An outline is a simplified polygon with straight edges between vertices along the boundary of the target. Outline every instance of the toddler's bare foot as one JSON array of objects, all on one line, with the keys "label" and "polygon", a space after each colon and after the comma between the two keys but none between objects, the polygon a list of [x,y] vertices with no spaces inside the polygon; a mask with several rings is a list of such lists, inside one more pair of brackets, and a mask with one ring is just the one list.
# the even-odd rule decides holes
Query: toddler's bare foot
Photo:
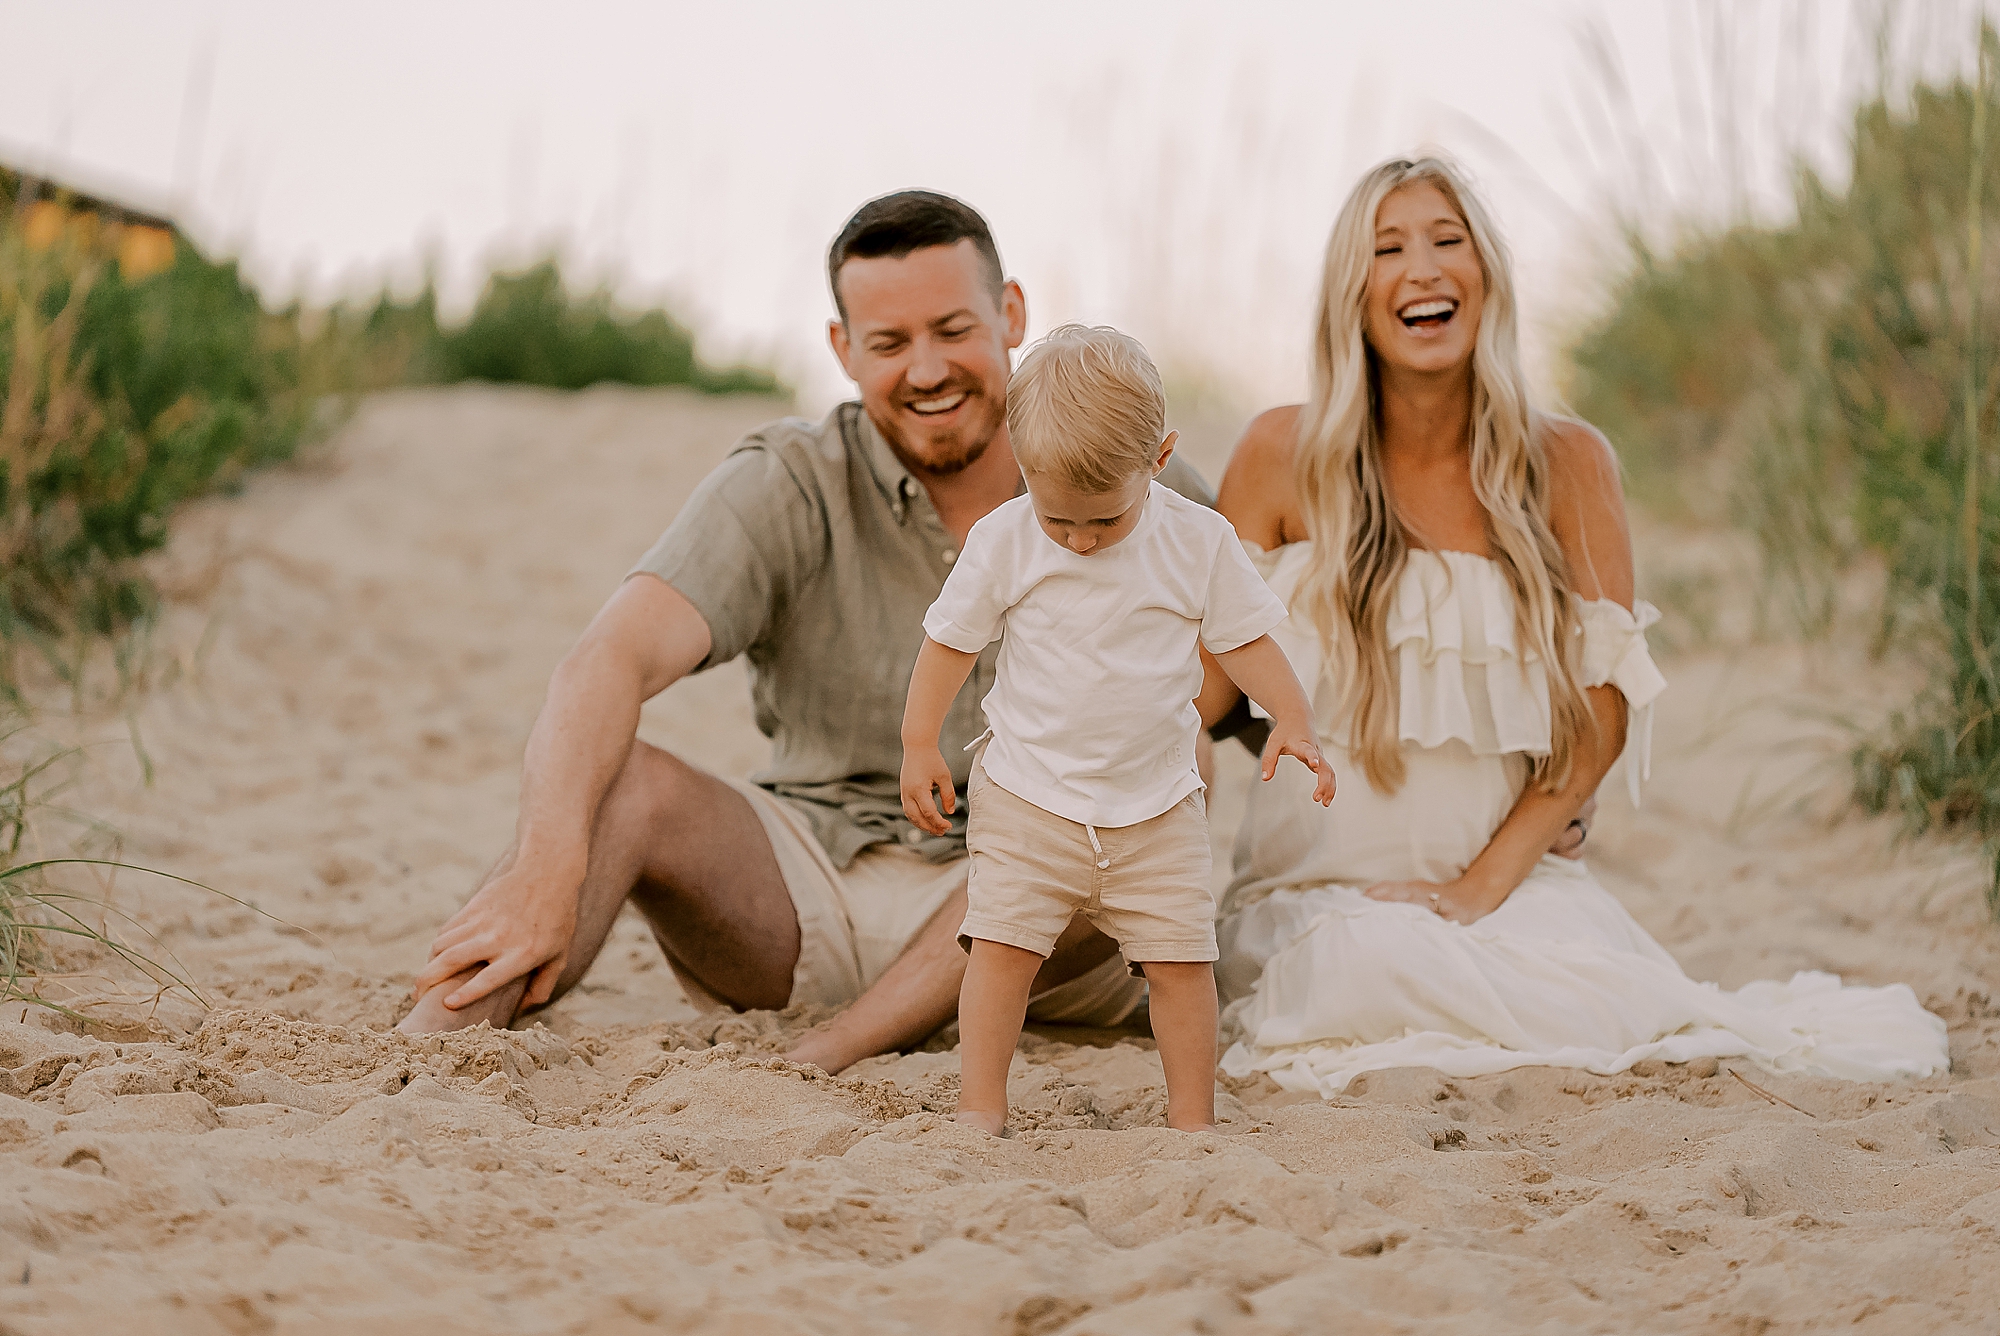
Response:
[{"label": "toddler's bare foot", "polygon": [[1215,1132],[1216,1124],[1211,1121],[1181,1121],[1169,1116],[1167,1123],[1170,1129],[1186,1132]]},{"label": "toddler's bare foot", "polygon": [[960,1110],[955,1115],[955,1122],[975,1127],[997,1137],[1005,1134],[1005,1114],[972,1110]]}]

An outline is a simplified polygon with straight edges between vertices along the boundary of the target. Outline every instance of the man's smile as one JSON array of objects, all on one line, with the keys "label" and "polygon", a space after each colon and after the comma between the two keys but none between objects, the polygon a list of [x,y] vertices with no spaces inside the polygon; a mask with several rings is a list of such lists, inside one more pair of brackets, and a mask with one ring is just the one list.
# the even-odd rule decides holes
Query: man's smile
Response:
[{"label": "man's smile", "polygon": [[935,397],[909,401],[907,405],[911,411],[921,416],[942,416],[950,413],[964,403],[970,395],[967,391],[960,390]]}]

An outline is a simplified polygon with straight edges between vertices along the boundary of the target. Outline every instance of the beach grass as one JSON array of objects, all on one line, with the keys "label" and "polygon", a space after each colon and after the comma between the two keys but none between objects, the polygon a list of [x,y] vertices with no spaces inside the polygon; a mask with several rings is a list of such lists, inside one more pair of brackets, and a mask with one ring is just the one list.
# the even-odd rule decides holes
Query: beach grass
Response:
[{"label": "beach grass", "polygon": [[0,717],[15,722],[0,727],[0,998],[40,1001],[34,978],[73,947],[118,958],[162,987],[200,994],[161,950],[132,948],[105,927],[119,912],[101,897],[73,893],[49,880],[53,868],[88,863],[112,871],[116,861],[25,856],[36,819],[50,817],[51,782],[71,754],[45,750],[23,759],[4,744],[34,723],[28,680],[53,678],[78,692],[95,648],[109,642],[124,685],[130,649],[141,645],[157,598],[140,559],[166,542],[178,507],[196,496],[237,485],[254,469],[285,460],[340,420],[360,393],[393,386],[491,380],[575,389],[603,381],[692,387],[705,392],[783,392],[775,376],[755,367],[712,368],[697,356],[694,334],[663,310],[625,310],[605,291],[571,293],[555,261],[492,277],[466,320],[440,323],[434,291],[325,310],[268,306],[232,261],[210,259],[183,236],[147,225],[153,247],[144,265],[133,264],[132,226],[0,170]]},{"label": "beach grass", "polygon": [[1877,562],[1886,576],[1875,615],[1877,650],[1911,657],[1924,670],[1924,690],[1854,747],[1855,795],[1866,808],[1901,812],[1911,830],[1972,829],[2000,851],[2000,566],[2000,455],[1995,449],[1996,390],[1990,316],[2000,295],[2000,263],[1984,239],[2000,201],[1994,150],[1996,32],[1982,24],[1975,73],[1869,97],[1851,119],[1848,182],[1839,188],[1802,167],[1793,179],[1794,218],[1780,226],[1743,223],[1690,233],[1665,254],[1634,235],[1629,265],[1606,314],[1571,347],[1571,402],[1617,441],[1639,497],[1664,511],[1741,524],[1757,539],[1766,586],[1798,631],[1824,634],[1836,617],[1841,576],[1858,558]]}]

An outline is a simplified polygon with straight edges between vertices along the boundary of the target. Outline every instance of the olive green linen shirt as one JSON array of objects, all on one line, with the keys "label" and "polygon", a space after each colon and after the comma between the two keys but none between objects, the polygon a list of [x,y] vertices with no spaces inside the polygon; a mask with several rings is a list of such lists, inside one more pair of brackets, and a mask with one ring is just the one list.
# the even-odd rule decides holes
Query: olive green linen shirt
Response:
[{"label": "olive green linen shirt", "polygon": [[[906,470],[857,403],[848,401],[817,423],[788,417],[748,435],[700,485],[670,526],[632,570],[662,578],[690,601],[708,623],[713,645],[702,669],[747,655],[756,723],[773,744],[772,760],[752,780],[799,810],[839,868],[870,844],[895,840],[939,862],[963,855],[969,755],[964,749],[987,730],[980,704],[993,685],[998,641],[981,654],[945,720],[940,744],[960,793],[949,836],[931,836],[906,821],[900,801],[901,720],[926,615],[958,554],[923,485]],[[1215,500],[1198,473],[1175,457],[1160,481],[1205,506]]]}]

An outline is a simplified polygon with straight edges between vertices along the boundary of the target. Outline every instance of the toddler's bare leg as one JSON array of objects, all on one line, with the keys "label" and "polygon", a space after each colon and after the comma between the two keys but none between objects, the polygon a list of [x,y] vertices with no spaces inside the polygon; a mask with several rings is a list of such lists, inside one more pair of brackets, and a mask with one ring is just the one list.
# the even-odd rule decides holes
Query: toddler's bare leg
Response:
[{"label": "toddler's bare leg", "polygon": [[1217,996],[1211,962],[1143,962],[1149,988],[1149,1012],[1168,1087],[1168,1126],[1189,1131],[1212,1130],[1215,1122],[1214,1099],[1217,1036]]},{"label": "toddler's bare leg", "polygon": [[998,1136],[1004,1129],[1007,1115],[1007,1072],[1021,1032],[1030,989],[1043,960],[1038,954],[1015,946],[983,940],[974,940],[960,995],[959,1012],[962,1076],[956,1119]]}]

